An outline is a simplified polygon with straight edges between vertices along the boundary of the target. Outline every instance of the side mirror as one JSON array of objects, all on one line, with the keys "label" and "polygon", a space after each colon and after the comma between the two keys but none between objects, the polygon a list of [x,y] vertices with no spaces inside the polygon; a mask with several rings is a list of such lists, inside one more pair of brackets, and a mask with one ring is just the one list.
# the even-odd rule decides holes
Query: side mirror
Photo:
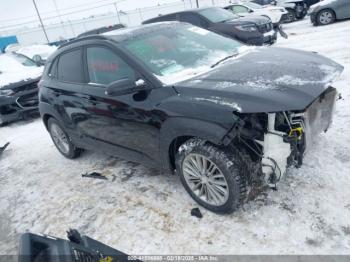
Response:
[{"label": "side mirror", "polygon": [[131,93],[142,90],[145,86],[145,81],[142,79],[137,80],[136,82],[128,78],[123,78],[125,79],[118,80],[113,82],[108,85],[106,89],[105,94],[109,96],[123,95]]},{"label": "side mirror", "polygon": [[45,62],[40,55],[34,55],[33,58],[34,62],[39,66],[41,66],[45,64]]}]

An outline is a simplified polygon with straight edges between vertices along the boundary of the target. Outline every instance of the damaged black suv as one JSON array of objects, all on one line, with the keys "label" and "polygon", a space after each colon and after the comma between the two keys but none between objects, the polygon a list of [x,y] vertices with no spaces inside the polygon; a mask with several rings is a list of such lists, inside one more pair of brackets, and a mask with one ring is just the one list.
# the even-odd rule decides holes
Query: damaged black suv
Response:
[{"label": "damaged black suv", "polygon": [[100,150],[109,154],[165,170],[170,170],[179,176],[185,188],[195,201],[213,212],[230,213],[237,209],[255,184],[275,185],[283,176],[288,166],[301,165],[305,150],[316,135],[330,126],[337,91],[331,85],[343,70],[342,66],[318,54],[288,49],[247,47],[238,42],[198,27],[176,22],[154,24],[128,29],[122,29],[104,34],[77,39],[61,47],[47,62],[43,77],[39,84],[39,107],[42,118],[58,150],[67,158],[75,158],[85,149]]}]

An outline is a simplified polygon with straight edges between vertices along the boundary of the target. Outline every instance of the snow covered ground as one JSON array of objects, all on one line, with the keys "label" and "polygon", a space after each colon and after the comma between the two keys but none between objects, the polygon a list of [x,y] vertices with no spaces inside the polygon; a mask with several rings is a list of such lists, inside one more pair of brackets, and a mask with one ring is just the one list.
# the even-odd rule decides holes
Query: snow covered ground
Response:
[{"label": "snow covered ground", "polygon": [[[0,145],[10,140],[11,144],[0,160],[0,254],[13,254],[17,252],[19,235],[26,231],[49,234],[64,238],[67,228],[75,228],[88,235],[131,254],[316,254],[350,254],[350,89],[350,21],[340,22],[326,27],[312,27],[309,21],[305,20],[284,26],[290,39],[278,41],[279,46],[316,51],[333,59],[345,66],[345,70],[339,82],[334,85],[342,92],[343,100],[338,101],[334,124],[327,134],[322,135],[307,156],[303,168],[290,170],[285,180],[279,186],[277,191],[270,191],[245,205],[240,211],[228,216],[220,216],[200,208],[204,216],[201,220],[191,216],[190,211],[196,204],[183,189],[178,178],[140,165],[92,152],[86,152],[77,161],[66,160],[58,153],[39,119],[29,122],[19,122],[0,129]],[[80,177],[83,172],[98,170],[108,177],[108,181]]]}]

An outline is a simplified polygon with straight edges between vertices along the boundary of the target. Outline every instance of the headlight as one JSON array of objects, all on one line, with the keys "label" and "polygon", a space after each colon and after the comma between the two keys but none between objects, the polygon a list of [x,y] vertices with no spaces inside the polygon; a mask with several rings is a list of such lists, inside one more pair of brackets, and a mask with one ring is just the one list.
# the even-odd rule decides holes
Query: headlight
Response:
[{"label": "headlight", "polygon": [[238,30],[243,31],[249,32],[253,32],[257,30],[257,27],[253,25],[244,25],[242,26],[235,26]]},{"label": "headlight", "polygon": [[14,94],[14,91],[10,89],[0,89],[0,96],[10,96]]}]

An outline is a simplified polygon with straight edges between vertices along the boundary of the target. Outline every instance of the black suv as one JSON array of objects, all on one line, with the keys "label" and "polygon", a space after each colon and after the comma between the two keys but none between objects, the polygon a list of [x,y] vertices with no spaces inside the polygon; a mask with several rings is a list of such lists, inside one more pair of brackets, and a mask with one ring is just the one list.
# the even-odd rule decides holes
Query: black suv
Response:
[{"label": "black suv", "polygon": [[143,24],[168,21],[177,21],[186,22],[199,27],[224,35],[241,41],[250,45],[257,45],[272,44],[276,42],[277,38],[277,32],[273,29],[273,25],[270,19],[266,17],[260,16],[239,17],[231,12],[218,7],[210,7],[208,8],[203,8],[188,10],[176,13],[169,14],[144,21]]},{"label": "black suv", "polygon": [[77,39],[60,48],[47,61],[43,77],[39,84],[39,108],[44,123],[59,151],[67,158],[75,158],[85,149],[97,150],[178,174],[186,190],[198,203],[215,212],[228,213],[233,211],[242,203],[252,185],[275,185],[283,176],[288,166],[301,164],[305,148],[316,135],[329,127],[337,91],[329,85],[343,70],[342,66],[322,56],[313,53],[288,49],[247,47],[236,41],[186,23],[170,22],[153,24],[129,29],[120,29],[109,33]]},{"label": "black suv", "polygon": [[281,18],[285,23],[289,22],[293,22],[297,20],[302,19],[307,15],[307,13],[309,6],[315,3],[319,2],[319,0],[315,1],[315,0],[266,0],[252,0],[252,2],[262,5],[272,4],[275,5],[284,7],[288,12],[289,13],[285,15]]}]

